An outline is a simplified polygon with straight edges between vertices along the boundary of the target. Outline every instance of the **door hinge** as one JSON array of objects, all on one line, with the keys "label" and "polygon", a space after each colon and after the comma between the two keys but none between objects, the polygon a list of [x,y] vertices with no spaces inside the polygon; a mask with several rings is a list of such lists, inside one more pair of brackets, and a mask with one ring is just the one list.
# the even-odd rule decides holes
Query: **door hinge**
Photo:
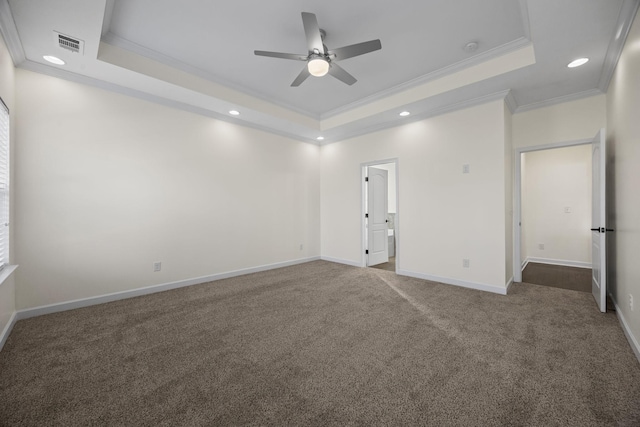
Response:
[{"label": "door hinge", "polygon": [[365,218],[368,218],[369,217],[367,212],[366,214],[365,212]]},{"label": "door hinge", "polygon": [[367,250],[365,250],[365,254],[368,254],[370,252]]},{"label": "door hinge", "polygon": [[368,177],[365,177],[365,182],[368,182],[369,181]]}]

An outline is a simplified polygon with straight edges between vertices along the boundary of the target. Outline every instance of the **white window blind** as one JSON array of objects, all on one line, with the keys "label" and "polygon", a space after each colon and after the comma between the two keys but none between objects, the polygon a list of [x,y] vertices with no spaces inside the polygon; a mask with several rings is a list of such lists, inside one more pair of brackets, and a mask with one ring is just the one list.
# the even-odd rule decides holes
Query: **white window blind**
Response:
[{"label": "white window blind", "polygon": [[0,98],[0,270],[9,264],[9,164],[10,128],[9,110],[4,102]]}]

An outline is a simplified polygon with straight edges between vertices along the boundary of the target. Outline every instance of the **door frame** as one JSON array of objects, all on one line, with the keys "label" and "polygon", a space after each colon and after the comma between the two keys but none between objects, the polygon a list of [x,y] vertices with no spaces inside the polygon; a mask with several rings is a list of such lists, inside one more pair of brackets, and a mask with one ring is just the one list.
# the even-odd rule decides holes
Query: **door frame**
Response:
[{"label": "door frame", "polygon": [[361,258],[360,267],[367,267],[367,256],[365,252],[366,248],[366,233],[365,214],[367,209],[366,202],[366,185],[365,178],[367,175],[367,167],[391,163],[395,163],[395,170],[396,210],[394,236],[395,238],[395,257],[396,271],[398,271],[400,264],[400,230],[399,175],[399,158],[392,158],[360,163],[360,168],[361,172],[360,176],[361,188]]},{"label": "door frame", "polygon": [[575,146],[584,145],[591,145],[595,139],[589,138],[542,145],[516,148],[514,154],[514,193],[513,206],[514,210],[513,221],[513,282],[522,282],[522,274],[523,264],[521,260],[521,229],[522,179],[521,175],[522,171],[522,167],[521,162],[523,153]]}]

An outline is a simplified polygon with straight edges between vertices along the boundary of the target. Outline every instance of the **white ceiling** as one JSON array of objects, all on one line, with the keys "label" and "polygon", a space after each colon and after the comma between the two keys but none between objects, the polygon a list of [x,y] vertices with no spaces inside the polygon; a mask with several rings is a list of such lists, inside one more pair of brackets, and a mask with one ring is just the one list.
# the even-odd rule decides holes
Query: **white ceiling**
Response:
[{"label": "white ceiling", "polygon": [[[481,42],[478,53],[502,46],[525,35],[519,3],[512,0],[489,0],[458,2],[447,0],[409,2],[405,8],[397,7],[398,3],[381,0],[362,2],[281,0],[275,8],[272,2],[258,1],[248,2],[164,1],[159,8],[155,0],[119,1],[115,3],[110,28],[112,35],[202,70],[218,81],[224,82],[317,116],[471,57],[462,49],[471,39]],[[330,49],[374,39],[382,40],[383,50],[346,60],[340,64],[359,80],[356,85],[348,86],[332,78],[310,78],[297,88],[289,87],[305,63],[254,56],[254,49],[308,54],[300,11],[310,11],[316,14],[319,24],[327,33],[325,43]],[[473,14],[462,13],[460,6],[465,2],[472,8]],[[453,34],[449,29],[453,23],[460,30]],[[161,12],[148,13],[157,7]],[[173,31],[175,25],[182,30]]]},{"label": "white ceiling", "polygon": [[[16,65],[23,68],[89,84],[311,142],[321,134],[327,143],[505,96],[512,111],[520,111],[605,91],[639,2],[635,0],[409,0],[393,3],[386,0],[297,0],[214,2],[207,0],[29,0],[0,0],[0,28]],[[306,54],[305,37],[300,13],[316,13],[320,27],[327,31],[325,42],[330,49],[374,39],[381,39],[382,50],[341,61],[340,65],[359,80],[351,87],[329,76],[307,79],[299,88],[289,87],[305,63],[253,55],[254,49]],[[85,41],[83,55],[72,53],[56,46],[53,30]],[[51,66],[41,58],[46,54],[58,56],[68,63],[63,66]],[[573,59],[585,56],[591,59],[586,65],[571,70],[565,66]],[[468,54],[463,48],[470,41],[478,42],[479,50]],[[397,116],[405,108],[413,114],[407,118]],[[242,112],[238,118],[229,116],[230,108]]]}]

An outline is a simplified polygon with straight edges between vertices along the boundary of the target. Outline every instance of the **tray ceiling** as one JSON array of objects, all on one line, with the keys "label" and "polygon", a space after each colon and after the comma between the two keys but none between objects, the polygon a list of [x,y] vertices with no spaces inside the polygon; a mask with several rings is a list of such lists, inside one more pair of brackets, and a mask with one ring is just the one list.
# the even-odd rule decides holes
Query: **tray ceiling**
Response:
[{"label": "tray ceiling", "polygon": [[[278,0],[274,1],[213,2],[202,0],[106,0],[87,2],[80,0],[0,0],[0,27],[17,66],[105,88],[314,143],[320,134],[329,142],[497,98],[506,98],[511,108],[516,111],[604,92],[638,5],[638,0],[463,0],[412,0],[396,3],[380,0],[356,0],[347,2]],[[359,80],[351,87],[329,76],[308,78],[299,88],[289,86],[305,63],[255,56],[254,49],[307,54],[301,12],[315,12],[321,28],[327,32],[325,43],[330,49],[379,38],[383,49],[339,62],[341,66]],[[54,38],[55,31],[84,41],[83,54],[71,53],[56,45]],[[590,57],[589,63],[572,70],[565,66],[576,57]],[[64,66],[50,65],[41,56],[55,54],[67,62]],[[468,42],[478,43],[478,49],[471,52],[463,49]],[[397,116],[404,108],[412,112],[408,119]],[[228,116],[229,109],[239,110],[240,116]]]}]

